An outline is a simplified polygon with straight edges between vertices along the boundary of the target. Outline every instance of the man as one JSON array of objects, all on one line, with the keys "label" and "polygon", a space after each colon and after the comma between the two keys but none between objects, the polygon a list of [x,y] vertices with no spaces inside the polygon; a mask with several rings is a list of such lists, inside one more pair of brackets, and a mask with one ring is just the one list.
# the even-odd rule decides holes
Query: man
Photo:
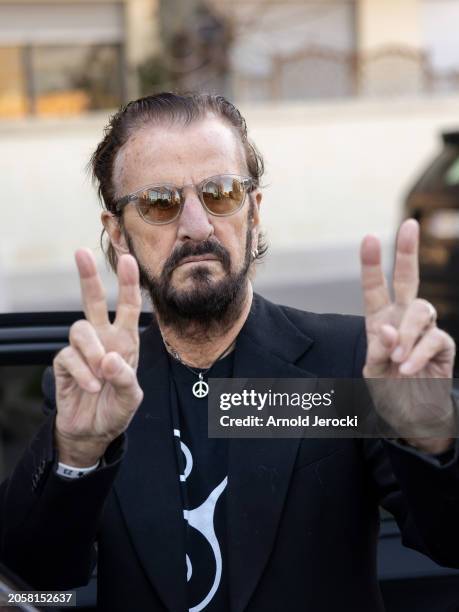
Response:
[{"label": "man", "polygon": [[[360,612],[384,610],[375,574],[379,503],[396,515],[406,543],[445,565],[459,566],[459,469],[452,401],[436,407],[447,428],[443,436],[390,440],[315,439],[224,440],[207,438],[206,381],[212,377],[260,378],[357,377],[380,378],[451,378],[455,349],[452,339],[436,327],[433,306],[416,298],[418,227],[412,219],[402,225],[398,237],[392,302],[382,273],[379,241],[370,236],[363,240],[361,254],[366,327],[361,318],[307,313],[274,305],[251,292],[250,273],[264,246],[260,231],[261,178],[263,166],[256,149],[249,143],[244,121],[235,107],[219,96],[159,94],[133,102],[114,116],[91,161],[105,207],[101,219],[109,238],[108,257],[118,274],[119,299],[114,323],[109,322],[104,292],[91,252],[81,249],[76,254],[86,319],[72,325],[68,344],[54,360],[55,393],[52,378],[45,381],[50,417],[3,488],[2,554],[7,563],[37,589],[67,589],[87,582],[98,552],[98,606],[102,610],[241,611],[311,610],[317,612],[339,609]],[[388,395],[380,409],[422,424],[427,419],[419,404]],[[156,319],[139,340],[138,319],[141,306],[139,280],[152,299]]]}]

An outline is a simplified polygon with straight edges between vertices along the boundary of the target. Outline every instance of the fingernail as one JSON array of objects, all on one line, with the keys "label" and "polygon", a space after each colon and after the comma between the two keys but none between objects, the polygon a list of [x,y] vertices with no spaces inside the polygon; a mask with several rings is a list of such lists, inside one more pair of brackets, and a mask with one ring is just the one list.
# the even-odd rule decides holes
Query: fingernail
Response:
[{"label": "fingernail", "polygon": [[403,356],[403,348],[400,346],[399,346],[392,352],[391,357],[393,361],[401,361],[401,360]]},{"label": "fingernail", "polygon": [[407,375],[412,373],[413,365],[413,363],[409,361],[405,361],[399,368],[399,372],[402,374],[406,374]]}]

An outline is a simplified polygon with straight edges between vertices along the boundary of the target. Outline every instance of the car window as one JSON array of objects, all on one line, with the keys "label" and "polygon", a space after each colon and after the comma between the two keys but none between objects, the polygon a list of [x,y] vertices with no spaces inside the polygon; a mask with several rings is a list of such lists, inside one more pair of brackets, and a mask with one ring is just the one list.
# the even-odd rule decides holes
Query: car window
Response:
[{"label": "car window", "polygon": [[434,192],[454,191],[459,190],[459,147],[448,146],[440,154],[432,163],[419,180],[416,186],[416,191],[430,192]]},{"label": "car window", "polygon": [[45,366],[33,365],[13,365],[9,366],[0,366],[0,480],[8,476],[25,448],[45,418],[42,407],[41,379]]}]

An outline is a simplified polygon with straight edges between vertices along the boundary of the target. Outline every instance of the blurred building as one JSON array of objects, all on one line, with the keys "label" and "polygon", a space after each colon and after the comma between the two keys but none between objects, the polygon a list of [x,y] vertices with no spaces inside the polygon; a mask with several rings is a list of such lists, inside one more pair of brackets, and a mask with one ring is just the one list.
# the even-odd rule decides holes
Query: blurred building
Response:
[{"label": "blurred building", "polygon": [[270,296],[314,309],[358,311],[358,240],[367,230],[380,234],[389,250],[405,190],[437,148],[437,132],[457,127],[459,102],[459,51],[456,28],[459,18],[459,0],[102,0],[0,0],[0,171],[2,183],[2,226],[0,244],[0,309],[77,307],[79,299],[72,254],[80,244],[94,248],[100,258],[98,204],[85,167],[113,108],[139,94],[178,87],[223,91],[241,105],[253,137],[268,160],[263,215],[272,248],[270,264],[260,271],[258,283]]},{"label": "blurred building", "polygon": [[[42,115],[75,114],[114,107],[148,88],[150,78],[152,88],[170,85],[171,73],[182,73],[181,84],[204,88],[216,88],[207,71],[210,65],[227,74],[228,88],[239,101],[294,100],[441,92],[459,90],[459,46],[456,42],[455,24],[459,18],[459,3],[455,0],[210,0],[205,3],[197,0],[17,0],[0,0],[0,117],[9,118],[31,114]],[[175,55],[161,56],[164,40]],[[152,60],[154,70],[147,71]]]},{"label": "blurred building", "polygon": [[239,15],[238,20],[245,34],[233,51],[237,93],[248,99],[272,99],[277,100],[371,95],[375,96],[433,92],[459,89],[459,54],[454,25],[459,17],[459,6],[456,0],[325,0],[278,2],[271,0],[260,2],[252,1],[233,4]]},{"label": "blurred building", "polygon": [[136,67],[143,58],[155,50],[156,28],[154,4],[151,0],[76,0],[30,0],[0,1],[0,117],[7,118],[29,115],[50,116],[74,114],[115,107],[137,92]]}]

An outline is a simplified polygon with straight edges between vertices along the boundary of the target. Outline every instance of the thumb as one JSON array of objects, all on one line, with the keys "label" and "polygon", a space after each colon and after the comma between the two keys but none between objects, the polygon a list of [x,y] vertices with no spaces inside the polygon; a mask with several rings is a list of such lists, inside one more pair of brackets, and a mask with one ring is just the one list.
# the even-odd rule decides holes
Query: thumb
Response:
[{"label": "thumb", "polygon": [[123,403],[128,403],[135,410],[143,398],[143,393],[138,383],[136,374],[133,368],[116,352],[109,352],[103,358],[101,362],[101,370],[103,378],[113,386]]},{"label": "thumb", "polygon": [[369,339],[366,362],[366,376],[372,376],[367,368],[378,368],[382,366],[385,367],[390,361],[391,354],[397,343],[399,335],[397,330],[391,325],[387,324],[381,326],[377,333]]}]

